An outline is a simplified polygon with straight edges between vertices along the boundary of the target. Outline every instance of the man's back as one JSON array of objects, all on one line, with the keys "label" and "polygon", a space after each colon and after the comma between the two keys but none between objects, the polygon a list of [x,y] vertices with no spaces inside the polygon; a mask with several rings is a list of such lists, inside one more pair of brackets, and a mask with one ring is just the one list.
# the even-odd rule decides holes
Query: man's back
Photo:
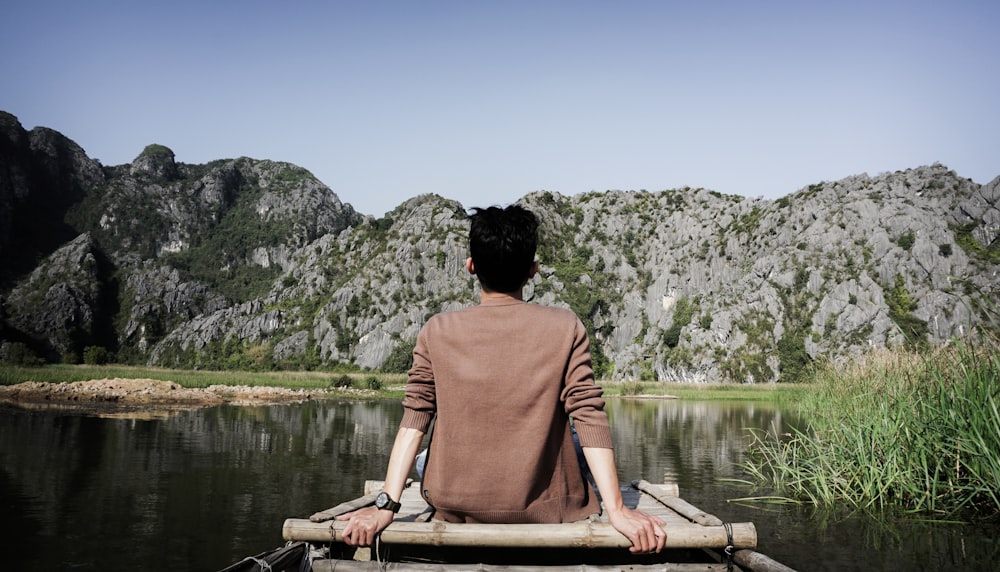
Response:
[{"label": "man's back", "polygon": [[611,447],[601,388],[593,383],[585,330],[573,313],[563,309],[538,306],[510,298],[484,301],[480,306],[434,316],[420,333],[408,384],[403,425],[425,430],[431,412],[438,413],[423,487],[426,500],[438,510],[440,519],[485,522],[562,522],[582,519],[600,510],[597,502],[581,477],[568,426],[568,414],[574,417],[584,445]]}]

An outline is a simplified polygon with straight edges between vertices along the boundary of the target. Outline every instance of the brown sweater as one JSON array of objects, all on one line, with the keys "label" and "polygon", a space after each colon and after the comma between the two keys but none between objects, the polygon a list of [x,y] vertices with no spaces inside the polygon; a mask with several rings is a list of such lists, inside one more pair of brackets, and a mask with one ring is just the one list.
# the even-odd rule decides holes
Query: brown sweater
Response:
[{"label": "brown sweater", "polygon": [[569,310],[535,305],[512,299],[485,301],[479,306],[433,316],[419,333],[407,385],[402,426],[427,431],[436,413],[429,456],[422,483],[423,496],[436,510],[436,518],[456,522],[513,523],[555,523],[579,520],[599,511],[599,503],[582,478],[567,421],[572,417],[583,447],[613,448],[601,389],[593,380],[587,334],[579,319]]}]

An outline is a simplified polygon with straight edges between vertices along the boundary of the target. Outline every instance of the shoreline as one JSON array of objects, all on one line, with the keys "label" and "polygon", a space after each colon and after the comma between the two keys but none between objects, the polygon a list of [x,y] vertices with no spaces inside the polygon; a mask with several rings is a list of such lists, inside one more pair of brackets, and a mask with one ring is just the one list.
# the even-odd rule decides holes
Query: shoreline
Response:
[{"label": "shoreline", "polygon": [[377,391],[353,389],[296,389],[272,386],[226,385],[212,385],[205,388],[187,388],[175,382],[150,379],[107,378],[86,381],[66,382],[43,382],[29,381],[0,387],[0,402],[25,409],[38,410],[67,410],[101,415],[126,416],[131,413],[148,414],[152,412],[168,412],[223,405],[247,406],[302,402],[314,399],[331,398],[360,398],[377,396]]}]

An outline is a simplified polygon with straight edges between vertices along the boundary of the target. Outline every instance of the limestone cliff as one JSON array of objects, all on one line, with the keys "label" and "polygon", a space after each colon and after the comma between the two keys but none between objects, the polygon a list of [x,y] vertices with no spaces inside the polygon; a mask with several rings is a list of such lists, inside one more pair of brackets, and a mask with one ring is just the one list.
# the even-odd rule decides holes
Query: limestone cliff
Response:
[{"label": "limestone cliff", "polygon": [[[360,215],[308,172],[291,164],[244,158],[194,165],[177,163],[170,148],[151,144],[129,165],[106,167],[87,157],[75,143],[48,129],[24,130],[13,116],[0,113],[0,249],[4,262],[0,286],[0,335],[5,348],[21,343],[49,360],[78,358],[86,346],[104,346],[120,361],[182,367],[321,367],[345,362],[364,368],[405,369],[417,330],[432,313],[476,303],[476,283],[464,270],[468,206],[433,195],[414,197],[381,219]],[[591,331],[596,369],[609,377],[693,381],[767,382],[802,378],[811,363],[885,346],[936,344],[997,327],[1000,256],[1000,178],[981,186],[938,164],[904,171],[818,183],[776,200],[750,199],[690,188],[654,192],[612,191],[567,197],[539,191],[521,199],[542,218],[541,271],[526,289],[533,302],[573,308]]]}]

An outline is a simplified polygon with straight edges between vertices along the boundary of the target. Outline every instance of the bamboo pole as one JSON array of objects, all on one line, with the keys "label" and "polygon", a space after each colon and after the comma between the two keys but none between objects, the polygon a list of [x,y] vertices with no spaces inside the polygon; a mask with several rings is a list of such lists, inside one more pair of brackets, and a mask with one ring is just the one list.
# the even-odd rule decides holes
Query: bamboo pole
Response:
[{"label": "bamboo pole", "polygon": [[[439,546],[534,548],[556,547],[579,548],[626,548],[631,546],[630,541],[609,524],[601,522],[582,522],[558,524],[473,524],[440,522],[420,523],[395,521],[381,533],[382,541],[389,544],[409,544]],[[664,527],[667,532],[666,548],[724,548],[729,545],[726,527],[689,524],[672,524]],[[284,540],[315,542],[343,542],[342,533],[348,522],[340,521],[317,523],[302,519],[286,519],[283,528]],[[754,524],[748,523],[732,523],[733,547],[738,548],[756,548],[757,537]]]},{"label": "bamboo pole", "polygon": [[[655,498],[662,496],[669,497],[680,497],[679,488],[678,483],[671,483],[653,484],[645,480],[636,480],[631,482],[632,487],[644,492]],[[645,489],[640,488],[642,485]]]},{"label": "bamboo pole", "polygon": [[778,562],[763,554],[749,549],[743,549],[734,551],[733,558],[734,562],[743,568],[756,572],[796,572],[795,570]]},{"label": "bamboo pole", "polygon": [[370,572],[374,570],[387,570],[395,572],[570,572],[619,572],[626,570],[633,572],[723,572],[727,570],[726,564],[712,563],[671,563],[608,565],[591,565],[587,564],[550,566],[542,565],[508,565],[486,564],[448,564],[405,562],[388,562],[381,568],[374,567],[373,562],[359,562],[343,560],[315,560],[313,564],[312,572]]},{"label": "bamboo pole", "polygon": [[219,572],[260,572],[265,569],[270,570],[283,570],[297,568],[307,553],[309,547],[304,543],[297,543],[254,557],[246,558],[224,569]]},{"label": "bamboo pole", "polygon": [[692,522],[706,526],[723,526],[723,521],[717,517],[701,510],[681,498],[674,496],[662,494],[657,485],[653,485],[645,480],[640,480],[632,484],[641,491],[653,497],[654,499]]},{"label": "bamboo pole", "polygon": [[[691,521],[706,526],[723,526],[723,521],[717,517],[701,510],[680,498],[662,494],[659,490],[660,485],[655,485],[643,480],[633,482],[633,486],[648,494],[665,506]],[[763,554],[747,549],[737,549],[733,555],[734,561],[742,567],[755,572],[795,572],[795,570],[784,565]]]}]

